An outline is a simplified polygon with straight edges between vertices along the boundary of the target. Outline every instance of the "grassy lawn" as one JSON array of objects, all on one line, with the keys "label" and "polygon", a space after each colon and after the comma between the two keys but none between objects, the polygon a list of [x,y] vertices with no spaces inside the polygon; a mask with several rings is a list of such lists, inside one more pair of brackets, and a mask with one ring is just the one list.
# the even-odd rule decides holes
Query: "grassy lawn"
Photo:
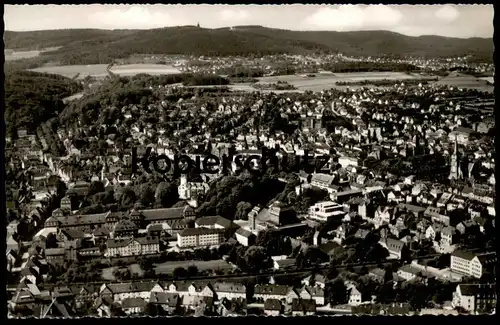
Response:
[{"label": "grassy lawn", "polygon": [[[102,270],[102,274],[101,276],[104,280],[115,281],[116,279],[113,274],[114,270],[120,268],[116,266],[112,267],[106,268]],[[132,264],[128,266],[128,267],[131,273],[131,274],[136,273],[138,273],[140,277],[144,275],[143,271],[138,264]]]},{"label": "grassy lawn", "polygon": [[207,269],[215,270],[219,269],[223,270],[234,269],[231,265],[223,260],[215,260],[211,261],[174,261],[166,262],[154,265],[154,269],[157,274],[169,274],[173,272],[175,268],[182,267],[186,269],[190,266],[194,265],[200,270],[209,270]]}]

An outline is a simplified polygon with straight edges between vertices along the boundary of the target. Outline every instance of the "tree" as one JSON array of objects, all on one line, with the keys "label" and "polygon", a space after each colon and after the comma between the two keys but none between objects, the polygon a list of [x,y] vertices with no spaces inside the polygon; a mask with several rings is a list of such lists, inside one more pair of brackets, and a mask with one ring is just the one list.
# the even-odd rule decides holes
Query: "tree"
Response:
[{"label": "tree", "polygon": [[55,234],[53,233],[51,233],[47,235],[46,242],[46,246],[45,244],[46,249],[53,248],[57,248],[58,246],[58,241]]},{"label": "tree", "polygon": [[335,261],[331,260],[329,264],[329,267],[326,276],[327,279],[335,279],[339,274],[339,273],[336,267]]},{"label": "tree", "polygon": [[236,213],[234,219],[237,220],[247,220],[248,218],[248,213],[250,212],[252,208],[252,204],[248,202],[242,201],[243,202],[239,202],[236,207]]},{"label": "tree", "polygon": [[265,252],[266,252],[265,248],[260,246],[252,246],[245,251],[244,259],[247,269],[251,272],[256,272],[264,269],[270,266],[270,262]]},{"label": "tree", "polygon": [[97,193],[100,193],[105,191],[105,188],[103,183],[99,181],[93,181],[89,186],[89,188],[87,196],[89,197]]},{"label": "tree", "polygon": [[335,305],[345,304],[347,301],[347,289],[345,285],[343,280],[339,277],[337,277],[334,281],[328,284],[326,288],[326,292],[327,300],[332,306]]},{"label": "tree", "polygon": [[140,187],[140,192],[139,196],[140,198],[140,202],[143,206],[147,207],[153,204],[155,199],[155,192],[153,188],[148,184],[142,184]]},{"label": "tree", "polygon": [[197,266],[193,265],[190,265],[187,269],[187,274],[189,277],[198,275],[198,270]]},{"label": "tree", "polygon": [[181,278],[185,278],[187,275],[188,274],[186,270],[182,267],[178,267],[174,269],[173,274],[174,278],[178,279]]}]

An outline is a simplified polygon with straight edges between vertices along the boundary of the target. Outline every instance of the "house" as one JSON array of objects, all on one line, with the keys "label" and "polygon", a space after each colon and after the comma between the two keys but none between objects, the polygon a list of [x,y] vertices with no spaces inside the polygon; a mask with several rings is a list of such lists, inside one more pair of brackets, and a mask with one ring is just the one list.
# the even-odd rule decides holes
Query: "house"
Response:
[{"label": "house", "polygon": [[318,173],[312,175],[310,184],[315,187],[326,190],[330,192],[331,192],[330,187],[330,185],[333,185],[334,180],[334,176],[326,174]]},{"label": "house", "polygon": [[296,259],[294,258],[285,258],[287,259],[274,260],[273,266],[275,270],[282,270],[292,268],[294,267],[296,263]]},{"label": "house", "polygon": [[181,299],[179,295],[180,294],[168,292],[151,292],[149,300],[149,303],[154,304],[160,307],[166,311],[166,312],[171,313],[175,312],[181,303]]},{"label": "house", "polygon": [[278,316],[282,314],[284,310],[283,306],[280,300],[278,299],[277,299],[270,298],[265,300],[264,305],[264,314],[267,316]]},{"label": "house", "polygon": [[381,245],[389,251],[390,257],[398,259],[401,259],[402,255],[402,252],[405,246],[405,243],[400,240],[395,239],[391,238],[382,238],[379,242],[380,246]]},{"label": "house", "polygon": [[353,285],[347,289],[349,298],[348,300],[348,304],[352,306],[355,306],[361,304],[362,300],[362,296],[360,291]]},{"label": "house", "polygon": [[230,300],[226,298],[223,298],[219,303],[218,313],[219,315],[224,317],[233,316],[245,316],[246,314],[246,308],[247,304],[246,299],[242,299],[242,298]]},{"label": "house", "polygon": [[478,311],[486,312],[494,310],[496,307],[497,301],[495,284],[459,284],[453,294],[452,306],[457,307],[461,307],[470,312],[480,312]]},{"label": "house", "polygon": [[94,306],[97,310],[98,316],[101,317],[111,317],[111,309],[114,302],[113,301],[110,297],[98,297],[95,301]]},{"label": "house", "polygon": [[143,313],[145,310],[147,303],[143,298],[125,298],[121,303],[122,310],[128,315],[135,314]]},{"label": "house", "polygon": [[286,300],[288,294],[290,290],[293,290],[293,288],[285,285],[269,284],[265,284],[261,285],[257,284],[254,289],[254,297],[256,300],[265,301],[269,299]]},{"label": "house", "polygon": [[316,304],[315,300],[308,300],[300,299],[296,298],[298,299],[293,299],[291,303],[291,312],[293,316],[307,316],[314,315],[316,312]]},{"label": "house", "polygon": [[440,233],[443,227],[441,225],[437,224],[433,224],[429,226],[428,227],[425,232],[425,236],[427,239],[434,240],[437,234]]},{"label": "house", "polygon": [[103,284],[99,290],[99,296],[102,297],[106,296],[112,298],[114,302],[120,302],[127,298],[141,298],[145,300],[149,299],[151,292],[164,292],[163,287],[159,283],[151,281],[145,282],[139,282],[117,283],[111,283]]},{"label": "house", "polygon": [[325,303],[324,291],[321,287],[317,286],[305,286],[300,290],[299,295],[300,299],[308,300],[312,300],[311,299],[316,301],[316,305],[323,306]]},{"label": "house", "polygon": [[[481,278],[483,274],[483,268],[491,262],[491,258],[490,254],[484,255],[476,255],[472,253],[464,251],[459,250],[455,250],[451,255],[450,269],[454,272],[477,278]],[[493,257],[496,259],[496,256]]]},{"label": "house", "polygon": [[323,289],[325,288],[326,279],[323,275],[319,274],[314,274],[312,277],[312,275],[305,278],[301,281],[301,284],[307,286],[311,287],[313,286],[317,286]]},{"label": "house", "polygon": [[216,296],[216,300],[221,300],[225,298],[229,300],[238,299],[246,299],[246,286],[242,284],[238,283],[216,282],[212,286]]},{"label": "house", "polygon": [[236,232],[235,235],[236,239],[241,245],[245,246],[249,246],[254,245],[256,238],[256,236],[251,232],[240,227]]},{"label": "house", "polygon": [[398,277],[399,277],[407,281],[411,281],[418,278],[422,275],[422,270],[410,264],[406,265],[404,265],[399,268],[397,272]]}]

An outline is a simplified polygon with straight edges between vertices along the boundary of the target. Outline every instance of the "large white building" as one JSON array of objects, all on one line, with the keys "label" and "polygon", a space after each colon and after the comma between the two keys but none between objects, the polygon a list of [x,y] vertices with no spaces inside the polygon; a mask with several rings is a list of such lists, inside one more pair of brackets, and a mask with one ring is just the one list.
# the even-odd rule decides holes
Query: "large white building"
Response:
[{"label": "large white building", "polygon": [[452,253],[451,258],[450,269],[454,272],[477,278],[481,278],[483,273],[483,265],[482,260],[484,261],[486,256],[478,256],[471,253],[457,250]]},{"label": "large white building", "polygon": [[457,307],[461,307],[470,312],[475,312],[481,310],[489,310],[495,308],[496,304],[496,290],[495,284],[458,284],[456,290],[453,294],[452,306]]},{"label": "large white building", "polygon": [[308,215],[309,218],[315,220],[323,222],[327,222],[331,218],[342,218],[347,213],[343,210],[343,206],[333,202],[327,201],[317,203],[309,208]]},{"label": "large white building", "polygon": [[109,239],[106,244],[105,257],[120,257],[135,256],[152,254],[156,254],[160,252],[159,241],[159,237],[140,237],[135,239],[131,237],[132,238],[113,239]]},{"label": "large white building", "polygon": [[199,247],[217,245],[221,244],[225,239],[224,235],[225,229],[196,228],[195,228],[188,228],[177,234],[177,243],[178,247],[182,248],[193,247]]}]

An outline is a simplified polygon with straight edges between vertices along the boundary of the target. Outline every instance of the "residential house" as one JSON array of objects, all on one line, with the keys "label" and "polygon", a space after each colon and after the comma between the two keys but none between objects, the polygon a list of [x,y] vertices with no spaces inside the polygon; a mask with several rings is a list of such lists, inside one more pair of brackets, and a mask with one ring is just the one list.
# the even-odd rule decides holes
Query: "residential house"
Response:
[{"label": "residential house", "polygon": [[314,274],[314,276],[312,276],[312,275],[305,278],[301,281],[301,284],[306,286],[309,287],[315,286],[319,287],[323,289],[325,288],[326,278],[321,274]]},{"label": "residential house", "polygon": [[293,290],[293,288],[285,285],[280,285],[274,284],[276,285],[267,284],[261,285],[257,284],[254,289],[254,297],[256,300],[265,301],[269,299],[276,299],[281,301],[286,300],[289,292]]},{"label": "residential house", "polygon": [[381,245],[389,251],[390,257],[398,259],[401,259],[403,250],[405,246],[405,243],[400,240],[391,238],[382,238],[379,242],[380,246]]},{"label": "residential house", "polygon": [[453,294],[452,306],[461,307],[470,312],[491,311],[496,308],[497,301],[495,284],[459,284]]},{"label": "residential house", "polygon": [[317,286],[305,286],[300,290],[299,295],[300,299],[308,300],[312,300],[311,299],[316,301],[316,305],[321,306],[325,305],[325,296],[324,291],[321,287]]},{"label": "residential house", "polygon": [[175,312],[179,308],[182,301],[180,296],[176,293],[166,292],[152,292],[149,299],[149,303],[156,305],[160,307],[170,314]]},{"label": "residential house", "polygon": [[143,298],[137,298],[125,298],[121,303],[122,310],[128,315],[135,314],[139,314],[144,312],[146,307],[147,303]]},{"label": "residential house", "polygon": [[224,298],[229,300],[238,299],[246,299],[246,289],[245,285],[238,283],[215,282],[212,286],[216,296],[216,300],[220,300]]},{"label": "residential house", "polygon": [[361,304],[362,300],[362,296],[360,291],[353,285],[352,285],[347,288],[348,293],[348,298],[349,296],[348,303],[349,305],[354,306]]},{"label": "residential house", "polygon": [[99,290],[99,294],[102,298],[106,296],[112,298],[116,302],[121,302],[127,298],[140,298],[146,300],[150,298],[151,292],[164,292],[163,287],[159,283],[151,281],[145,282],[139,282],[117,283],[107,283],[103,284]]},{"label": "residential house", "polygon": [[256,238],[256,236],[251,232],[245,229],[240,227],[235,233],[236,239],[241,245],[245,246],[249,246],[254,245]]},{"label": "residential house", "polygon": [[310,316],[315,315],[316,311],[316,304],[315,300],[308,300],[300,299],[296,298],[298,299],[293,299],[291,302],[291,314],[294,316]]},{"label": "residential house", "polygon": [[292,268],[296,265],[296,259],[294,258],[285,258],[287,259],[274,260],[273,267],[276,270],[284,270]]},{"label": "residential house", "polygon": [[310,207],[308,211],[308,218],[322,222],[327,222],[332,219],[343,218],[346,214],[344,210],[343,211],[343,206],[333,202],[329,201],[325,201],[323,202],[319,202]]},{"label": "residential house", "polygon": [[264,301],[264,314],[267,316],[278,316],[282,314],[284,310],[284,308],[280,299],[269,298]]}]

